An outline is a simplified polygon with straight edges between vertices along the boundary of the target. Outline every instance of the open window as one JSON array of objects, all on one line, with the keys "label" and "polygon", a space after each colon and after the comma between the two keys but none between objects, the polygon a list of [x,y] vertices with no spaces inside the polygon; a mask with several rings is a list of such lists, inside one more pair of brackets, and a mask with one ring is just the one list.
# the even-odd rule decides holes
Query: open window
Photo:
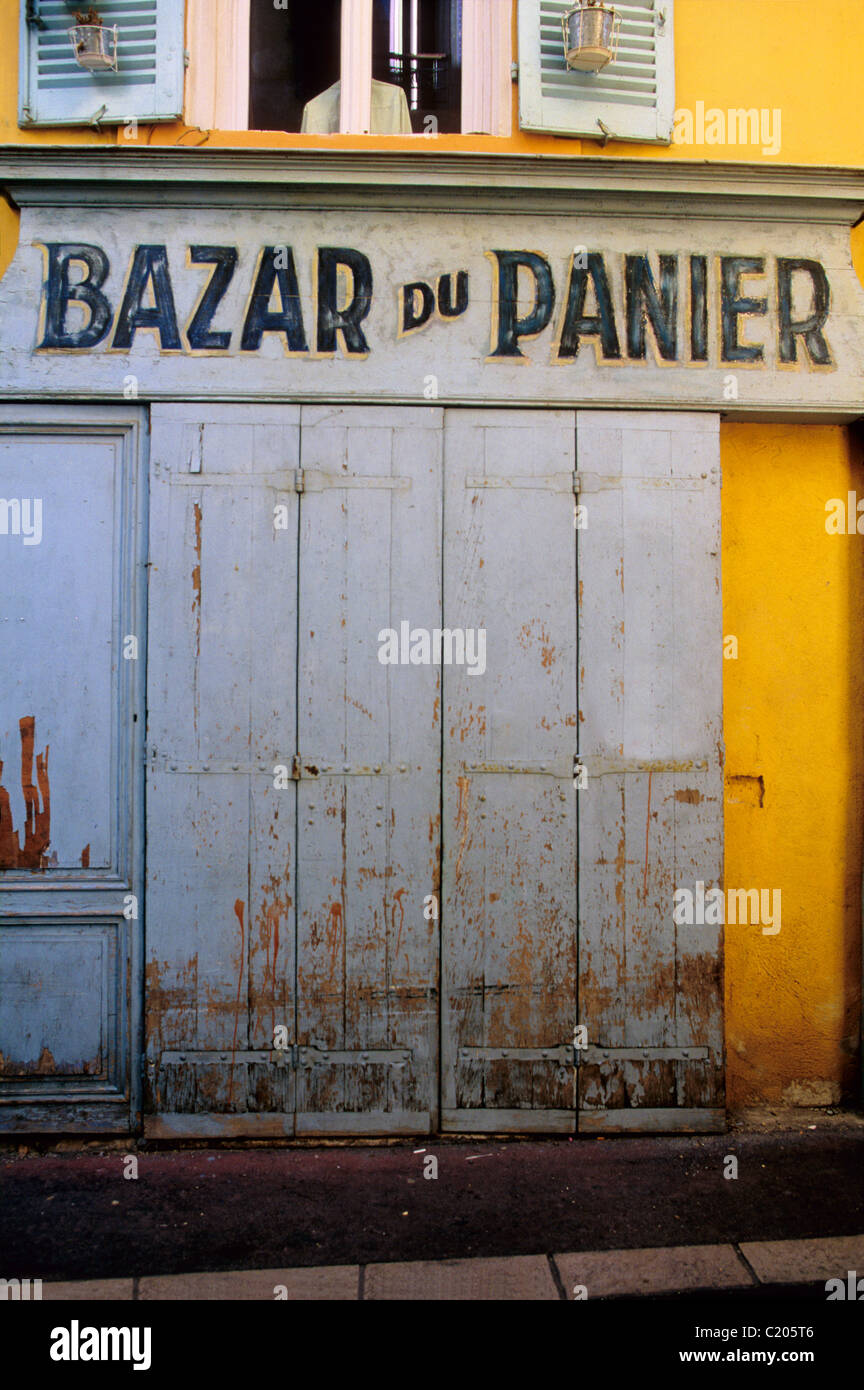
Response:
[{"label": "open window", "polygon": [[139,122],[182,121],[205,132],[253,129],[291,132],[399,134],[475,133],[508,136],[511,128],[511,25],[509,0],[146,0],[99,0],[94,8],[117,63],[100,69],[81,62],[69,38],[81,0],[21,0],[20,125],[129,125],[133,139]]},{"label": "open window", "polygon": [[[342,0],[317,0],[313,7],[305,0],[285,0],[278,8],[269,0],[250,0],[249,69],[249,124],[252,129],[337,133],[340,128],[340,89],[343,84],[363,81],[368,61],[368,41],[352,43],[344,53]],[[416,133],[459,132],[461,125],[461,0],[345,0],[354,8],[357,25],[367,30],[371,23],[371,133]]]},{"label": "open window", "polygon": [[399,86],[405,93],[412,129],[416,133],[458,133],[461,128],[461,36],[462,0],[373,0],[373,79]]},{"label": "open window", "polygon": [[269,0],[250,0],[249,61],[249,128],[261,130],[301,131],[305,106],[340,79],[340,0],[291,0],[278,8]]}]

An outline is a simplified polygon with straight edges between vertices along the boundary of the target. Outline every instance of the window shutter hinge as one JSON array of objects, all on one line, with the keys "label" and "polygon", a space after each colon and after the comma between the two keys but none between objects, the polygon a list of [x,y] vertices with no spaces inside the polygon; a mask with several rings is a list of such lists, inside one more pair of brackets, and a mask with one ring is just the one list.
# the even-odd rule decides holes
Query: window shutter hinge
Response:
[{"label": "window shutter hinge", "polygon": [[184,49],[184,67],[187,68],[190,66],[191,57],[189,49]]},{"label": "window shutter hinge", "polygon": [[657,31],[662,33],[665,28],[667,20],[667,12],[665,8],[661,8],[657,11],[656,20],[656,25]]},{"label": "window shutter hinge", "polygon": [[518,62],[511,62],[510,69],[511,80],[514,84],[518,81],[519,71],[519,66]]},{"label": "window shutter hinge", "polygon": [[39,0],[27,0],[26,9],[26,19],[28,24],[42,30],[47,29],[47,24],[39,12]]},{"label": "window shutter hinge", "polygon": [[101,131],[101,127],[100,123],[101,119],[107,112],[107,106],[103,104],[94,114],[90,119],[89,124],[97,131]]}]

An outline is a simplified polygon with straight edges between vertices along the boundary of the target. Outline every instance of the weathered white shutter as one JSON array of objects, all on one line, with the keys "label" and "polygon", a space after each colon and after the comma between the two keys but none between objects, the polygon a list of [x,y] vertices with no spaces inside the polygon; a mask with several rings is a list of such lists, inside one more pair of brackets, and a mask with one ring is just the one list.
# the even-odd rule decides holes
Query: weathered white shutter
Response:
[{"label": "weathered white shutter", "polygon": [[715,1131],[724,1128],[722,925],[677,925],[673,915],[675,890],[716,889],[723,881],[722,610],[720,579],[720,466],[718,416],[709,414],[596,411],[578,411],[577,461],[588,526],[579,532],[580,759],[588,774],[579,798],[579,1021],[588,1031],[579,1069],[580,1132]]},{"label": "weathered white shutter", "polygon": [[566,69],[561,21],[573,0],[519,0],[519,107],[521,128],[558,134],[668,143],[671,138],[674,110],[673,0],[629,0],[613,5],[622,18],[616,59],[597,74]]},{"label": "weathered white shutter", "polygon": [[134,119],[145,121],[170,120],[182,115],[184,64],[184,0],[104,0],[96,6],[105,26],[118,28],[118,71],[91,72],[77,64],[67,30],[76,24],[75,12],[86,10],[88,6],[61,0],[21,0],[20,88],[19,125],[119,124]]}]

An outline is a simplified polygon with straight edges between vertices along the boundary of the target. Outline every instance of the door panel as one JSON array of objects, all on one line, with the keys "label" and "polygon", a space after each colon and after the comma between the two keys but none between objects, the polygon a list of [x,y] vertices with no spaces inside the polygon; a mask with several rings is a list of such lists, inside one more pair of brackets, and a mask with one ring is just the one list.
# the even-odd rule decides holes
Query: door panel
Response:
[{"label": "door panel", "polygon": [[434,665],[381,664],[379,633],[403,622],[432,630],[440,621],[442,412],[437,409],[303,408],[304,487],[301,500],[298,747],[303,766],[299,795],[298,1025],[297,1132],[424,1132],[437,1121],[438,1023],[438,919],[424,916],[424,898],[439,893],[440,727],[440,672]]},{"label": "door panel", "polygon": [[[721,867],[719,669],[706,653],[720,647],[716,422],[701,417],[425,408],[175,406],[154,408],[150,625],[160,644],[150,669],[148,1063],[153,1135],[397,1134],[436,1131],[568,1132],[595,1129],[716,1128],[722,1102],[721,944],[717,930],[688,935],[672,923],[673,886],[694,877],[716,883]],[[444,664],[413,642],[443,629]],[[448,665],[447,643],[461,634],[475,643]],[[380,660],[387,632],[396,637],[396,664]],[[585,790],[573,786],[576,754],[589,773]],[[575,530],[575,487],[589,527]],[[573,1050],[575,1025],[587,1027],[587,1048]]]},{"label": "door panel", "polygon": [[577,747],[576,552],[574,521],[575,430],[573,412],[450,411],[447,416],[445,484],[444,627],[486,630],[486,670],[473,675],[467,665],[444,666],[443,1122],[446,1129],[573,1130],[574,1081],[571,1044],[576,1014],[576,799],[573,787],[573,758]]},{"label": "door panel", "polygon": [[140,958],[142,829],[140,822],[145,636],[143,607],[144,491],[138,411],[4,407],[0,411],[0,834],[0,1125],[3,1131],[129,1130],[140,1108],[137,1044]]},{"label": "door panel", "polygon": [[676,927],[672,911],[675,887],[719,886],[723,869],[722,610],[720,583],[720,473],[717,417],[688,414],[578,412],[578,454],[590,524],[580,535],[580,666],[581,749],[588,774],[588,788],[580,794],[580,1022],[587,1026],[589,1049],[580,1068],[580,1130],[597,1131],[723,1129],[722,926]]},{"label": "door panel", "polygon": [[150,623],[160,647],[150,664],[148,698],[148,879],[147,1034],[150,1134],[220,1134],[219,1117],[232,1115],[235,1133],[289,1134],[293,1128],[293,1069],[274,1048],[275,1029],[282,1026],[289,1049],[294,1040],[294,863],[296,786],[277,770],[290,769],[295,743],[297,540],[296,468],[299,462],[299,409],[294,407],[162,406],[153,409]]}]

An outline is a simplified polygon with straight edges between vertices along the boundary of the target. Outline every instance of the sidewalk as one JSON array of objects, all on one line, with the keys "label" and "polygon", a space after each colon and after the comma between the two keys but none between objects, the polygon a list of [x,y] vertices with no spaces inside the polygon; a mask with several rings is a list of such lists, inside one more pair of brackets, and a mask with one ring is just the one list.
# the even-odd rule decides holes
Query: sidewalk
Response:
[{"label": "sidewalk", "polygon": [[[50,1286],[98,1280],[102,1298],[265,1297],[283,1283],[289,1298],[571,1297],[574,1284],[586,1285],[589,1298],[726,1288],[731,1296],[760,1297],[770,1288],[799,1289],[825,1282],[855,1269],[864,1275],[864,1118],[797,1111],[765,1126],[718,1135],[646,1138],[418,1140],[411,1142],[266,1148],[155,1150],[126,1144],[98,1150],[0,1155],[0,1278],[41,1278],[46,1299]],[[858,1241],[848,1247],[825,1238]]]},{"label": "sidewalk", "polygon": [[44,1301],[263,1300],[267,1301],[446,1300],[564,1300],[722,1293],[750,1297],[802,1295],[826,1301],[825,1282],[856,1270],[864,1272],[864,1234],[851,1237],[609,1251],[497,1258],[200,1273],[110,1280],[44,1284]]}]

